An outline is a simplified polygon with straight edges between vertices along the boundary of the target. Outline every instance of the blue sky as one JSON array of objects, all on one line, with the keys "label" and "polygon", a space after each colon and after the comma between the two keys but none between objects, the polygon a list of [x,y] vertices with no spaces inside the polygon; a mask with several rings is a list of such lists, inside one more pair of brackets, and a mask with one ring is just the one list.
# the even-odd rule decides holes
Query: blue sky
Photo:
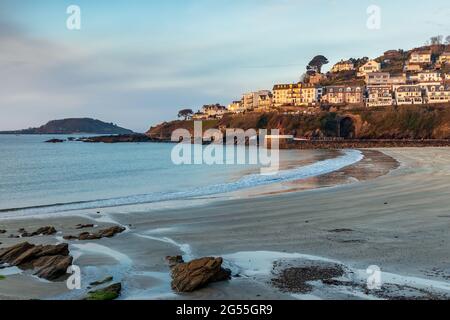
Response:
[{"label": "blue sky", "polygon": [[[0,6],[0,106],[3,115],[0,119],[0,130],[23,128],[39,125],[51,119],[88,116],[115,123],[139,131],[144,131],[151,125],[174,118],[178,109],[186,107],[197,109],[208,102],[227,104],[247,91],[272,88],[274,83],[297,81],[314,55],[323,53],[332,63],[343,58],[366,56],[375,57],[387,49],[410,48],[422,45],[431,35],[450,35],[450,5],[447,0],[413,1],[317,0],[313,1],[293,0],[121,0],[1,0]],[[72,4],[80,6],[82,27],[80,31],[69,31],[66,27],[66,8]],[[368,5],[377,4],[381,9],[381,30],[369,30],[366,26]]]}]

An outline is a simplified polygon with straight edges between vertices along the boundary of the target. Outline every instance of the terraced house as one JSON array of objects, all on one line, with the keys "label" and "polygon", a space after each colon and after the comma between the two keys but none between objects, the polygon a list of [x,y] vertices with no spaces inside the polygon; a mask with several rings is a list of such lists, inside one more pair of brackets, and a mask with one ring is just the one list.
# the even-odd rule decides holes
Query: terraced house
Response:
[{"label": "terraced house", "polygon": [[396,86],[394,87],[395,95],[395,103],[398,105],[405,105],[422,104],[423,102],[422,93],[422,89],[420,85],[399,85],[401,86]]},{"label": "terraced house", "polygon": [[333,105],[340,105],[353,104],[355,105],[360,104],[362,105],[364,100],[363,93],[363,86],[327,86],[324,90],[324,94],[322,98],[323,102]]},{"label": "terraced house", "polygon": [[367,88],[367,95],[366,106],[369,107],[390,106],[393,105],[393,96],[392,87],[389,85],[381,85],[379,86],[372,86]]},{"label": "terraced house", "polygon": [[300,90],[301,84],[276,84],[273,88],[273,103],[275,107],[290,106],[294,106],[297,98],[300,94]]},{"label": "terraced house", "polygon": [[378,72],[381,70],[381,64],[374,60],[369,60],[367,63],[360,67],[358,73],[358,77],[364,77],[371,73]]},{"label": "terraced house", "polygon": [[409,63],[412,64],[430,64],[432,61],[432,55],[431,50],[427,49],[428,50],[417,50],[412,52],[410,56]]},{"label": "terraced house", "polygon": [[446,103],[450,102],[450,85],[429,85],[425,87],[425,103]]},{"label": "terraced house", "polygon": [[389,85],[390,83],[390,74],[386,72],[374,72],[372,73],[368,73],[366,76],[365,81],[368,86],[379,85]]},{"label": "terraced house", "polygon": [[450,52],[445,52],[441,54],[438,60],[439,63],[442,64],[449,64],[450,62]]},{"label": "terraced house", "polygon": [[354,64],[350,61],[346,61],[342,60],[334,65],[331,70],[332,73],[337,73],[345,71],[350,71],[355,69]]},{"label": "terraced house", "polygon": [[314,105],[319,102],[323,93],[323,91],[322,87],[308,84],[304,84],[301,88],[301,93],[300,98],[296,102],[297,105],[302,106],[310,106]]}]

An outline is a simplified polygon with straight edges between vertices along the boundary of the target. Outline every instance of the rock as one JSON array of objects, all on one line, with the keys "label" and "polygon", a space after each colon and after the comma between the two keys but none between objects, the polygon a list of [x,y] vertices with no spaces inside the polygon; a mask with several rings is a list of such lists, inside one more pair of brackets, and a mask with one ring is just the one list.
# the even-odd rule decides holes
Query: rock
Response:
[{"label": "rock", "polygon": [[112,275],[105,278],[105,279],[98,281],[93,282],[88,285],[92,286],[97,286],[111,282],[113,279]]},{"label": "rock", "polygon": [[17,235],[11,234],[7,237],[10,238],[12,239],[13,238],[21,238]]},{"label": "rock", "polygon": [[8,264],[12,266],[16,266],[22,269],[37,269],[35,274],[37,276],[51,281],[56,280],[66,274],[67,269],[71,264],[73,259],[69,253],[68,245],[64,243],[56,245],[34,245],[27,242],[24,242],[19,244],[6,248],[0,250],[0,264]]},{"label": "rock", "polygon": [[114,226],[103,230],[101,230],[97,233],[99,234],[101,238],[106,237],[111,238],[109,237],[113,237],[116,234],[121,233],[126,230],[124,227],[118,226]]},{"label": "rock", "polygon": [[68,267],[72,264],[73,258],[70,256],[53,255],[55,256],[44,256],[40,258],[33,262],[33,267],[40,269],[34,274],[37,276],[51,281],[56,280],[60,278],[66,274]]},{"label": "rock", "polygon": [[122,287],[121,283],[116,283],[104,288],[89,292],[87,298],[86,296],[85,300],[113,300],[119,297],[121,292]]},{"label": "rock", "polygon": [[29,242],[24,242],[7,248],[1,249],[0,250],[0,264],[8,263],[13,265],[14,260],[23,254],[27,251],[34,247],[35,246],[28,243]]},{"label": "rock", "polygon": [[44,142],[48,143],[62,143],[66,140],[58,139],[51,139]]},{"label": "rock", "polygon": [[42,227],[35,231],[36,232],[29,233],[22,229],[20,230],[23,230],[22,237],[30,237],[42,235],[52,235],[58,232],[56,230],[53,226],[45,226],[47,227]]},{"label": "rock", "polygon": [[222,281],[230,279],[231,271],[222,267],[223,258],[204,257],[206,258],[197,259],[187,263],[179,263],[173,267],[171,271],[172,279],[172,284],[171,282],[172,289],[178,292],[192,292],[212,282]]},{"label": "rock", "polygon": [[79,224],[76,226],[76,230],[77,229],[93,228],[94,226],[94,224]]},{"label": "rock", "polygon": [[170,268],[172,268],[177,265],[181,263],[184,263],[182,256],[168,256],[167,255],[166,260]]},{"label": "rock", "polygon": [[3,229],[0,229],[0,234],[5,234],[7,231]]},{"label": "rock", "polygon": [[62,237],[66,240],[78,240],[82,241],[89,240],[96,240],[107,237],[110,238],[119,233],[121,233],[126,230],[124,227],[118,226],[114,226],[106,229],[103,229],[95,233],[84,232],[79,234],[78,236],[74,236],[70,235]]},{"label": "rock", "polygon": [[78,238],[77,236],[67,235],[69,236],[64,236],[63,239],[68,240],[77,240]]},{"label": "rock", "polygon": [[83,240],[81,241],[88,240],[97,240],[102,238],[97,234],[92,234],[88,232],[82,232],[84,233],[80,233],[78,237],[78,240]]}]

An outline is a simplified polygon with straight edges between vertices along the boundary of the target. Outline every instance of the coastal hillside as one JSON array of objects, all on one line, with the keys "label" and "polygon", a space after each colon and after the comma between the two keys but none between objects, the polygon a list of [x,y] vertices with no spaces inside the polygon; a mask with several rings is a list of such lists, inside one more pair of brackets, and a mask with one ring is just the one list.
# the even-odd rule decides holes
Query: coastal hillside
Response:
[{"label": "coastal hillside", "polygon": [[[287,134],[311,139],[334,138],[373,139],[450,139],[450,109],[436,106],[431,107],[415,106],[399,107],[394,108],[366,109],[329,112],[324,111],[316,114],[283,114],[275,112],[267,113],[259,113],[255,112],[237,115],[227,114],[221,119],[203,121],[203,131],[211,128],[215,128],[223,130],[227,128],[256,129],[279,129],[281,134]],[[179,128],[187,129],[193,133],[193,121],[175,121],[163,123],[149,129],[146,135],[154,139],[170,140],[172,132]]]},{"label": "coastal hillside", "polygon": [[69,118],[71,119],[53,120],[38,128],[32,128],[14,131],[8,131],[0,132],[0,134],[75,134],[79,133],[100,134],[130,134],[134,131],[120,127],[112,123],[107,123],[99,120],[88,118]]}]

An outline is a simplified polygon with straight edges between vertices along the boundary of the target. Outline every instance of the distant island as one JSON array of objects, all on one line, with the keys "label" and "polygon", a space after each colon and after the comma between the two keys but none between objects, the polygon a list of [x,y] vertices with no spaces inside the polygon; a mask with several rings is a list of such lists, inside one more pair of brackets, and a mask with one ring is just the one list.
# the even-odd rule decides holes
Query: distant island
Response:
[{"label": "distant island", "polygon": [[40,127],[13,131],[0,131],[0,134],[79,134],[83,133],[94,134],[131,134],[135,133],[131,130],[120,127],[112,123],[107,123],[99,120],[88,118],[68,118],[70,119],[53,120]]}]

